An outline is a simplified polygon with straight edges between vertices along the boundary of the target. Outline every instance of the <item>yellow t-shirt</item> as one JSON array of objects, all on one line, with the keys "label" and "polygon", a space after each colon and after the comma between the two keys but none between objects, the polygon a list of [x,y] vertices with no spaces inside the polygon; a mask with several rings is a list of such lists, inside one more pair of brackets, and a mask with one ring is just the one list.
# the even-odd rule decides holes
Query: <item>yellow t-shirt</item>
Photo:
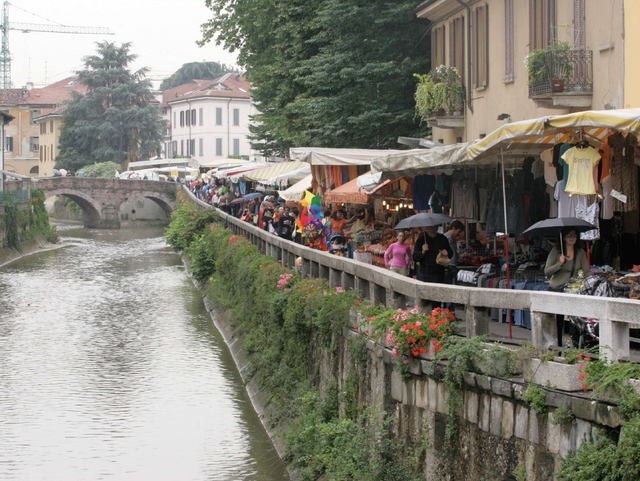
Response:
[{"label": "yellow t-shirt", "polygon": [[565,152],[561,157],[568,165],[569,169],[568,179],[566,184],[565,191],[571,194],[580,194],[587,195],[596,193],[596,189],[594,181],[594,168],[600,162],[601,157],[596,150],[591,147],[583,148],[573,147]]}]

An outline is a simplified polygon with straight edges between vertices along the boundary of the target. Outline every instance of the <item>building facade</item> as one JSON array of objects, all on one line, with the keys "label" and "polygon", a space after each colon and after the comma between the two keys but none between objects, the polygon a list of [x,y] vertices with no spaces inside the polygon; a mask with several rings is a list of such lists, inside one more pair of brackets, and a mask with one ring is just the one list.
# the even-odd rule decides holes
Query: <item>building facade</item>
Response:
[{"label": "building facade", "polygon": [[[457,112],[437,112],[427,115],[427,121],[433,128],[433,140],[448,144],[481,138],[506,122],[522,120],[577,111],[621,108],[639,104],[634,100],[625,101],[625,33],[623,29],[626,21],[633,21],[623,2],[612,0],[427,0],[417,6],[416,15],[432,21],[432,70],[441,65],[457,67],[464,90],[464,107]],[[640,10],[638,2],[628,1],[636,11],[636,23]]]},{"label": "building facade", "polygon": [[250,92],[250,85],[241,74],[230,73],[213,80],[193,80],[188,83],[163,92],[162,111],[168,125],[164,148],[164,155],[169,158],[180,157],[190,157],[202,164],[219,158],[238,157],[253,160],[261,160],[259,153],[252,150],[248,139],[251,116],[255,114]]},{"label": "building facade", "polygon": [[5,111],[14,117],[13,121],[6,126],[4,142],[4,160],[5,170],[32,177],[51,175],[57,153],[57,149],[61,116],[47,116],[65,101],[71,98],[71,91],[83,92],[87,89],[76,81],[76,77],[71,77],[42,88],[34,88],[30,85],[21,89],[0,89],[0,109]]}]

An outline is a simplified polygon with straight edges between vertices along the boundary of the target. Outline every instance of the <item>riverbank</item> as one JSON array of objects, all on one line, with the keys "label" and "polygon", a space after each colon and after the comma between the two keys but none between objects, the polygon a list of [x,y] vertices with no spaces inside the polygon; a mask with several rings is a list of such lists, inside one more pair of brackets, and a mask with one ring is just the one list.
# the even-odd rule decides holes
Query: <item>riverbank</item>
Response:
[{"label": "riverbank", "polygon": [[20,242],[21,252],[13,248],[0,248],[0,267],[6,265],[19,259],[36,253],[63,247],[60,243],[53,244],[47,241],[44,236],[38,236],[32,239]]}]

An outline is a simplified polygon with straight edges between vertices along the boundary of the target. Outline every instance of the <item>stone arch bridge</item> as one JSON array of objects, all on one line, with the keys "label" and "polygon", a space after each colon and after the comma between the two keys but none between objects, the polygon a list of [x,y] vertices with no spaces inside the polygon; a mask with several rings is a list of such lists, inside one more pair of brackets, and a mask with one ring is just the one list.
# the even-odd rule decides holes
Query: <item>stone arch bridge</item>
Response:
[{"label": "stone arch bridge", "polygon": [[130,202],[140,198],[145,198],[154,201],[169,216],[176,208],[176,194],[181,185],[170,182],[143,180],[65,177],[51,177],[33,180],[33,187],[44,191],[46,197],[59,196],[67,197],[79,205],[85,214],[85,227],[111,229],[120,227],[120,221],[124,216],[123,207]]}]

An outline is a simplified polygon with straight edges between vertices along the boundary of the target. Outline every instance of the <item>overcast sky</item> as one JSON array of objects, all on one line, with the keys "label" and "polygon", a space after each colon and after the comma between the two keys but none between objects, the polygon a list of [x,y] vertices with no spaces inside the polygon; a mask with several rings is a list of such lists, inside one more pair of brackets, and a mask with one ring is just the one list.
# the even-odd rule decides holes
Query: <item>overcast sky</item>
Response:
[{"label": "overcast sky", "polygon": [[216,61],[229,65],[235,65],[237,56],[227,52],[211,43],[201,49],[194,42],[201,38],[200,25],[212,17],[212,12],[205,7],[205,0],[11,0],[9,7],[9,24],[16,23],[58,24],[74,26],[108,27],[116,35],[87,35],[52,33],[23,33],[18,30],[9,30],[9,48],[13,58],[11,66],[13,87],[18,88],[30,81],[38,87],[64,79],[83,67],[82,57],[95,53],[95,42],[107,40],[119,44],[132,41],[131,53],[139,55],[131,70],[147,67],[151,69],[148,76],[156,81],[170,75],[185,63],[197,61]]}]

